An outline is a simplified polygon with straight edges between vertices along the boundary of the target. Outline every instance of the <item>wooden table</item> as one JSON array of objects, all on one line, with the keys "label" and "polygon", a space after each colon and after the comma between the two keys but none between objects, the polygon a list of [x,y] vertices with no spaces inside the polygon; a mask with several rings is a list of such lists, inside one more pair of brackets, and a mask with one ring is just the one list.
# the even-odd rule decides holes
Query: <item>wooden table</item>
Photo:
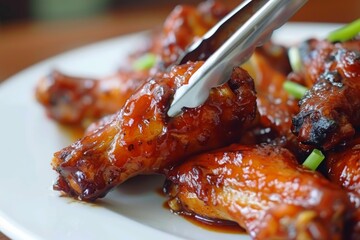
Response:
[{"label": "wooden table", "polygon": [[166,16],[169,10],[165,8],[158,10],[157,14],[148,14],[145,18],[142,12],[122,12],[110,13],[86,19],[48,22],[36,22],[28,21],[9,24],[0,27],[0,81],[4,80],[11,75],[37,62],[59,53],[90,43],[124,34],[152,28],[157,25],[159,25]]},{"label": "wooden table", "polygon": [[[4,25],[0,25],[0,82],[19,71],[37,62],[59,53],[90,43],[120,35],[152,28],[161,24],[173,6],[165,5],[150,8],[126,9],[122,9],[85,19],[69,20],[50,22],[25,21]],[[360,17],[360,1],[356,0],[343,0],[340,5],[339,0],[329,0],[325,1],[315,0],[311,0],[303,9],[292,18],[293,21],[332,22],[348,22]],[[0,233],[0,240],[9,239]],[[235,5],[238,1],[234,1],[229,4]]]}]

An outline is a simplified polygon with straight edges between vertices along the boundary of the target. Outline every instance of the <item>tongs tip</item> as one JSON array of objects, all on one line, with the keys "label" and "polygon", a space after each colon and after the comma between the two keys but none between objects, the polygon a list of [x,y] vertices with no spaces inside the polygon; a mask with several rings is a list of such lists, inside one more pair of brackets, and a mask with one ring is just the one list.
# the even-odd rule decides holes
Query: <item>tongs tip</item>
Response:
[{"label": "tongs tip", "polygon": [[[194,55],[201,53],[201,49],[207,49],[206,43],[211,43],[208,38],[220,38],[215,42],[223,44],[216,48],[213,53],[189,80],[189,84],[180,87],[176,92],[172,103],[168,111],[168,116],[173,117],[181,113],[182,109],[185,107],[193,108],[198,106],[204,102],[208,96],[210,89],[223,83],[228,80],[229,74],[229,68],[231,69],[236,65],[240,65],[248,59],[255,48],[263,44],[265,40],[269,38],[274,30],[282,25],[299,9],[308,1],[306,0],[249,0],[242,3],[230,13],[221,21],[206,33],[204,38],[190,47],[177,63],[183,63],[184,58],[190,57],[194,62]],[[224,32],[231,35],[224,38]],[[233,28],[235,23],[237,28]],[[215,47],[212,45],[210,49]],[[202,56],[196,55],[200,58]]]}]

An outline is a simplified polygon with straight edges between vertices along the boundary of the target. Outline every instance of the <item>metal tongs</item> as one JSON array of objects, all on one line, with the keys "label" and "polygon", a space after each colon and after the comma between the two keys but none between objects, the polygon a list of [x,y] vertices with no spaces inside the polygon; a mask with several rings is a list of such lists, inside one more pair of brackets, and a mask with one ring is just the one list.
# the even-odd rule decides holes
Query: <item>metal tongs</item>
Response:
[{"label": "metal tongs", "polygon": [[[190,46],[179,59],[177,64],[181,64],[191,60],[192,61],[207,59],[204,63],[193,75],[189,80],[188,84],[181,87],[176,91],[173,101],[168,111],[168,115],[172,117],[181,113],[183,107],[192,108],[196,107],[205,102],[209,95],[210,89],[220,85],[229,80],[233,67],[243,64],[251,55],[256,47],[260,46],[268,40],[271,36],[273,31],[281,26],[308,1],[306,0],[247,0],[242,3],[233,10],[211,29],[200,39]],[[213,52],[209,57],[208,54]]]}]

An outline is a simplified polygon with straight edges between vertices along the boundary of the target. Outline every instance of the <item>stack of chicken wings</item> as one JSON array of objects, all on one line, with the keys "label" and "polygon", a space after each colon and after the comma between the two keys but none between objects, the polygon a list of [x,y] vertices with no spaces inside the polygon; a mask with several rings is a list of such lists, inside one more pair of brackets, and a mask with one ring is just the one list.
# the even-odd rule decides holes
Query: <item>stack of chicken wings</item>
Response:
[{"label": "stack of chicken wings", "polygon": [[[39,81],[36,91],[37,100],[43,105],[48,116],[59,123],[84,128],[84,136],[69,146],[56,152],[52,160],[52,168],[59,174],[53,189],[80,200],[93,201],[104,196],[112,189],[130,178],[140,174],[165,174],[164,191],[167,195],[170,209],[177,214],[197,216],[201,219],[233,221],[246,230],[253,239],[360,239],[360,229],[360,37],[343,42],[331,42],[319,39],[310,39],[296,46],[300,52],[301,68],[293,71],[290,65],[286,47],[280,46],[270,42],[256,50],[250,60],[243,66],[235,67],[229,80],[224,84],[212,89],[205,103],[195,108],[184,108],[181,114],[170,118],[167,113],[176,90],[187,83],[189,79],[203,64],[203,60],[174,65],[187,46],[200,37],[229,12],[219,3],[208,1],[196,6],[177,6],[166,20],[162,29],[149,38],[149,45],[140,47],[114,75],[101,79],[92,79],[68,76],[56,70]],[[301,164],[314,148],[321,149],[325,156],[325,161],[315,172]],[[297,99],[283,89],[284,82],[290,80],[309,88],[301,99]],[[140,68],[133,63],[145,55],[154,57],[153,65]]]}]

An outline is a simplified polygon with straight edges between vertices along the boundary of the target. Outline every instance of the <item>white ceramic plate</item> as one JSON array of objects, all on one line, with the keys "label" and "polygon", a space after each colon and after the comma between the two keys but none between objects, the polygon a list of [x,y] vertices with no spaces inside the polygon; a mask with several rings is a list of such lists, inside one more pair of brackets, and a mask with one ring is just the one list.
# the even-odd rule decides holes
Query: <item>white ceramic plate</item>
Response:
[{"label": "white ceramic plate", "polygon": [[[103,76],[113,73],[121,61],[130,51],[134,51],[144,40],[145,32],[102,42],[78,49],[47,60],[25,70],[4,82],[0,86],[0,197],[0,230],[10,237],[17,239],[152,239],[162,240],[189,239],[197,240],[201,239],[214,240],[249,239],[246,235],[229,234],[209,231],[199,227],[178,216],[171,214],[167,209],[163,208],[164,198],[155,191],[162,186],[163,178],[155,176],[141,177],[130,181],[117,188],[109,194],[96,205],[78,202],[67,198],[59,197],[58,193],[52,190],[52,184],[56,177],[50,166],[52,154],[70,143],[69,137],[53,122],[46,117],[41,107],[34,99],[34,88],[39,78],[48,73],[54,68],[76,75]],[[287,44],[312,36],[322,36],[338,26],[326,24],[287,24],[273,35],[275,40]]]}]

